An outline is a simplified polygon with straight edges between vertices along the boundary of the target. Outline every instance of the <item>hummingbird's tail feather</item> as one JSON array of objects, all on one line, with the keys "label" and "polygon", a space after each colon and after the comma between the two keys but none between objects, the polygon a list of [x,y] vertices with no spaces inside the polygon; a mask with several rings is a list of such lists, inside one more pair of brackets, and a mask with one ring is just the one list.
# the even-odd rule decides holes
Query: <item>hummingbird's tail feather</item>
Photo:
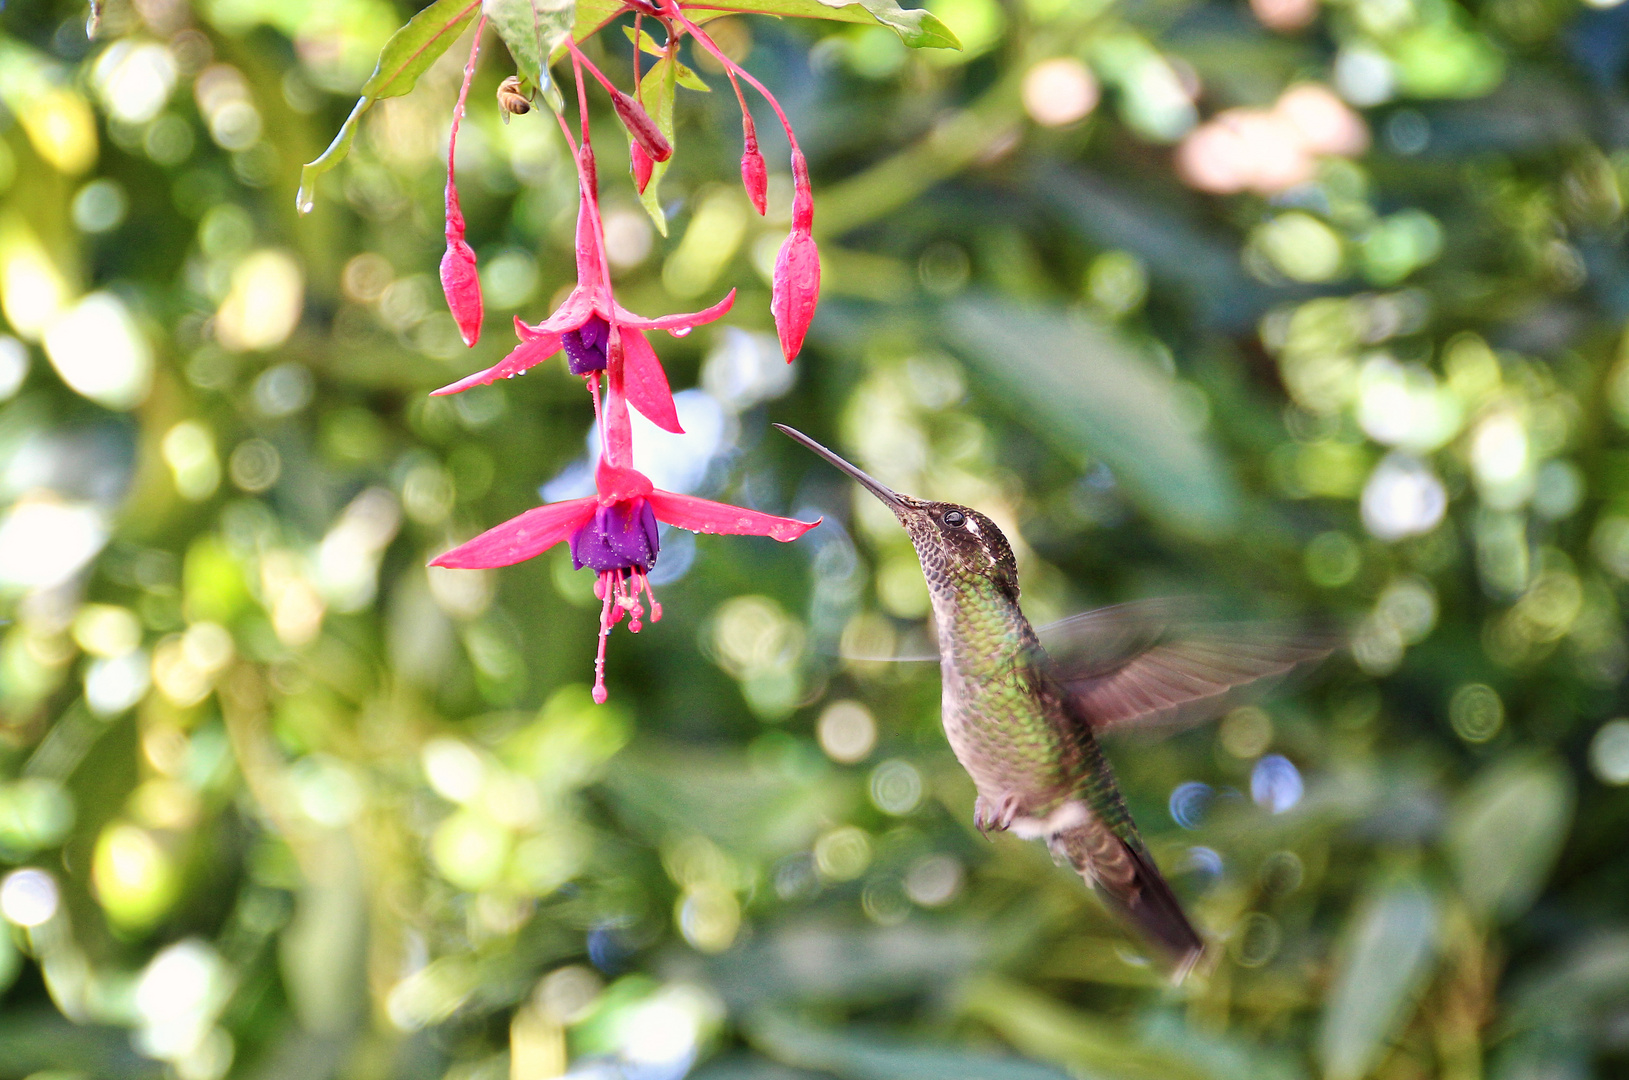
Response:
[{"label": "hummingbird's tail feather", "polygon": [[1205,942],[1189,920],[1171,888],[1148,855],[1095,823],[1089,823],[1056,833],[1048,843],[1054,853],[1067,859],[1113,910],[1135,926],[1141,935],[1164,951],[1174,964],[1173,981],[1180,984],[1204,956]]}]

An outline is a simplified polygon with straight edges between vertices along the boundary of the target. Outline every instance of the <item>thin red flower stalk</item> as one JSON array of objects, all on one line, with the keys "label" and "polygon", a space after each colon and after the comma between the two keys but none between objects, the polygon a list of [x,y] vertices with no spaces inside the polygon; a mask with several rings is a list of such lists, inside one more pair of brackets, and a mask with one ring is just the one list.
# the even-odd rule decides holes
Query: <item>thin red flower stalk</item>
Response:
[{"label": "thin red flower stalk", "polygon": [[475,254],[465,239],[466,227],[455,184],[455,162],[457,137],[474,73],[486,20],[484,14],[477,23],[450,129],[447,180],[445,191],[445,237],[447,246],[440,264],[440,277],[448,304],[466,346],[473,347],[479,339],[484,308]]},{"label": "thin red flower stalk", "polygon": [[[759,92],[771,106],[782,125],[791,146],[794,187],[793,220],[792,229],[778,254],[772,279],[771,309],[785,358],[789,364],[800,352],[818,302],[820,268],[817,245],[812,238],[813,202],[806,161],[788,119],[776,98],[758,80],[728,57],[702,29],[685,15],[677,0],[665,0],[665,11],[681,23],[697,42],[710,52],[734,79],[737,75]],[[749,162],[743,157],[743,179],[747,174]]]},{"label": "thin red flower stalk", "polygon": [[[626,352],[622,339],[620,314],[613,298],[608,259],[598,198],[597,167],[592,151],[588,107],[583,71],[586,59],[568,34],[579,112],[580,152],[575,155],[579,176],[579,185],[588,214],[589,245],[596,255],[599,283],[607,299],[606,323],[607,401],[605,421],[601,426],[605,459],[615,466],[630,466],[632,457],[631,428],[627,407],[624,371]],[[682,431],[674,411],[670,430]],[[583,216],[580,212],[578,244],[582,247]],[[590,385],[597,398],[599,382],[597,376]],[[561,121],[569,146],[572,141],[561,117]],[[666,395],[667,407],[672,408],[671,392]],[[661,381],[666,389],[665,372]]]}]

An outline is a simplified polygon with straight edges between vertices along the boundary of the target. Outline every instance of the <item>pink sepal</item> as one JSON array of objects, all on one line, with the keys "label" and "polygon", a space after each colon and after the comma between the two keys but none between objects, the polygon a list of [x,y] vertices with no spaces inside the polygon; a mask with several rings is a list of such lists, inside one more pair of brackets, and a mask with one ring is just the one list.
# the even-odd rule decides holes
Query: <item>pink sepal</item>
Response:
[{"label": "pink sepal", "polygon": [[621,326],[642,330],[665,330],[680,338],[696,326],[712,322],[721,317],[731,309],[736,294],[733,288],[722,300],[710,307],[696,313],[678,313],[652,318],[647,318],[628,311],[617,305],[617,320]]},{"label": "pink sepal", "polygon": [[522,339],[521,343],[496,365],[433,391],[431,396],[443,396],[458,393],[476,386],[489,384],[500,379],[519,375],[554,355],[561,349],[560,336],[556,334],[538,333],[521,323],[517,317],[517,332]]},{"label": "pink sepal", "polygon": [[579,328],[597,309],[597,282],[592,282],[588,285],[579,284],[555,312],[542,322],[533,326],[517,321],[517,334],[524,337],[528,334],[538,335],[550,333],[559,334]]},{"label": "pink sepal", "polygon": [[597,499],[589,497],[548,504],[535,508],[490,529],[462,545],[432,560],[431,566],[466,569],[508,566],[536,556],[555,544],[567,539],[587,522],[597,507]]},{"label": "pink sepal", "polygon": [[624,389],[628,403],[662,429],[677,434],[683,434],[670,387],[662,367],[651,345],[642,332],[624,324],[621,335],[624,357]]},{"label": "pink sepal", "polygon": [[690,531],[713,534],[764,535],[783,542],[794,540],[819,524],[822,519],[807,523],[754,511],[692,496],[657,490],[653,490],[647,497],[659,520]]}]

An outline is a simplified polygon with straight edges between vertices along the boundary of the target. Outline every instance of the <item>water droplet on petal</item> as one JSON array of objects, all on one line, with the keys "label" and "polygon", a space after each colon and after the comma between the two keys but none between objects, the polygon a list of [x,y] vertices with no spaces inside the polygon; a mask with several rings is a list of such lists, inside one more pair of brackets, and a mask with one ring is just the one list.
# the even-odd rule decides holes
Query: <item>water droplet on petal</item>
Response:
[{"label": "water droplet on petal", "polygon": [[673,328],[670,332],[671,336],[678,338],[683,338],[689,336],[694,327],[684,326]]}]

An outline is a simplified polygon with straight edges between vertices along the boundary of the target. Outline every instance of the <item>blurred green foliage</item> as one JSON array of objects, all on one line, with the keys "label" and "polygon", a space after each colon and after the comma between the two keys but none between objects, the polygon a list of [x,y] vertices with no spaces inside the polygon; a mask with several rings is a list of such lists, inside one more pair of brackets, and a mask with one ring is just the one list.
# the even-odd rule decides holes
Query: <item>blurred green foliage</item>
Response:
[{"label": "blurred green foliage", "polygon": [[[1576,1077],[1629,1073],[1629,722],[1620,686],[1629,664],[1620,600],[1629,576],[1629,260],[1624,256],[1629,9],[1553,0],[1166,0],[933,0],[963,51],[911,51],[883,27],[738,18],[711,24],[716,38],[781,95],[810,152],[827,286],[809,349],[787,370],[769,329],[767,272],[788,222],[790,178],[772,170],[770,219],[759,222],[734,184],[738,146],[731,94],[680,92],[659,238],[602,136],[607,238],[623,303],[656,314],[738,286],[727,323],[661,346],[690,435],[639,444],[657,483],[827,522],[796,544],[669,534],[655,577],[666,618],[611,642],[609,706],[589,702],[596,602],[561,550],[502,572],[425,570],[429,556],[586,479],[584,399],[559,364],[448,400],[426,392],[503,355],[511,315],[537,320],[571,281],[572,163],[544,116],[501,124],[491,96],[508,60],[489,47],[458,153],[491,318],[472,356],[439,299],[441,169],[461,47],[370,112],[306,218],[294,213],[299,167],[327,146],[406,9],[382,0],[110,0],[94,44],[80,3],[33,0],[0,14],[0,689],[0,1077],[676,1078],[729,1079]],[[972,832],[972,790],[942,741],[933,666],[875,661],[922,645],[927,599],[909,543],[880,508],[766,429],[771,414],[837,446],[899,490],[979,506],[1013,537],[1033,618],[1138,596],[1201,592],[1254,616],[1331,613],[1354,626],[1352,649],[1285,693],[1169,741],[1112,748],[1134,814],[1218,953],[1213,971],[1172,989],[1091,896],[1036,845]],[[588,47],[621,80],[632,51],[619,31]]]}]

